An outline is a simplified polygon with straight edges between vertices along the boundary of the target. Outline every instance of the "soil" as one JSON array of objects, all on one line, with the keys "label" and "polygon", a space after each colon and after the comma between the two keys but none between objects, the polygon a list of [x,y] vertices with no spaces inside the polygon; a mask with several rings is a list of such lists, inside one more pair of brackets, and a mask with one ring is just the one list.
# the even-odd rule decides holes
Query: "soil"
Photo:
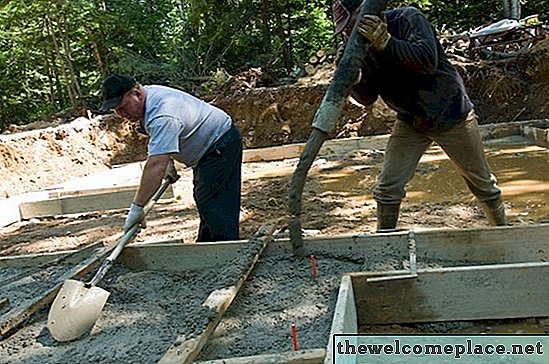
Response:
[{"label": "soil", "polygon": [[[22,128],[12,127],[0,137],[0,198],[6,199],[28,192],[47,189],[65,181],[106,171],[115,166],[145,160],[146,138],[140,135],[132,125],[111,115],[89,117],[89,113],[81,111],[67,118],[59,117]],[[334,67],[326,66],[313,76],[299,79],[288,84],[266,87],[273,81],[256,69],[230,79],[221,94],[205,97],[228,112],[242,132],[246,149],[307,141],[314,114],[330,82]],[[355,151],[339,158],[319,158],[312,167],[304,193],[303,227],[314,234],[325,236],[374,232],[375,226],[375,205],[370,197],[383,157],[383,151]],[[476,105],[481,124],[549,118],[549,39],[519,57],[502,61],[454,62],[463,75],[470,95]],[[120,236],[126,209],[21,221],[0,229],[0,256],[50,252],[76,249],[95,243],[111,243]],[[298,160],[294,158],[281,161],[246,163],[243,167],[241,238],[248,239],[268,220],[285,217],[287,213],[287,187]],[[487,225],[482,213],[464,185],[458,183],[448,194],[449,198],[435,199],[410,197],[403,205],[400,222],[403,226],[461,228]],[[148,227],[138,235],[136,242],[181,241],[191,244],[196,238],[198,218],[192,197],[192,172],[181,165],[176,166],[182,178],[174,186],[175,201],[156,205],[148,217]],[[349,100],[331,138],[338,138],[384,134],[390,131],[395,115],[381,100],[366,109]],[[314,320],[315,315],[329,315],[339,279],[337,274],[326,282],[326,289],[308,292],[317,304],[306,313],[288,308],[267,317],[273,322],[294,317]],[[29,362],[44,354],[43,347],[57,346],[43,328],[43,316],[31,321],[29,340],[41,341],[41,347],[3,346],[8,354]],[[547,200],[542,198],[524,203],[510,218],[512,225],[549,222]],[[81,361],[110,361],[131,362],[132,346],[121,343],[110,354],[84,347],[80,354],[68,346],[66,354]],[[134,335],[131,329],[142,330],[138,308],[125,318],[116,312],[106,316],[105,330],[129,330],[124,337]],[[446,164],[420,165],[409,191],[427,190],[430,176],[447,168]],[[113,278],[107,282],[111,288],[132,297],[130,285],[139,282],[139,273],[148,281],[156,279],[145,273],[121,272],[119,283]],[[255,285],[272,271],[283,271],[276,266],[277,262],[266,259],[264,268],[259,267],[253,281],[243,288],[255,299],[265,299]],[[248,307],[242,301],[229,316],[262,315],[261,311]],[[334,272],[385,267],[344,266],[328,260]],[[247,352],[225,347],[217,350],[232,350],[211,356],[240,355]],[[160,305],[152,315],[170,315],[170,308]],[[270,326],[250,327],[252,333],[275,330]],[[56,351],[44,362],[61,362]],[[181,297],[164,297],[159,302],[183,301]],[[511,183],[517,175],[510,173],[502,179]],[[247,347],[253,335],[239,339]],[[288,327],[280,327],[279,338],[284,338]],[[109,334],[104,345],[111,345],[115,340]],[[285,338],[273,346],[289,346]],[[237,318],[223,325],[240,325]],[[324,333],[330,325],[312,330]],[[165,283],[182,277],[164,277]],[[516,155],[525,154],[522,149],[517,148]],[[296,271],[286,273],[292,275],[306,274]],[[498,154],[497,146],[488,152]],[[510,211],[516,202],[507,203]],[[314,334],[305,340],[316,341]],[[199,293],[195,291],[197,300],[203,300]],[[140,345],[149,340],[144,336]],[[280,305],[286,305],[282,295]],[[549,180],[542,173],[539,178]]]},{"label": "soil", "polygon": [[[7,198],[31,191],[43,190],[74,178],[107,171],[114,166],[144,160],[146,155],[146,138],[138,133],[132,125],[112,115],[104,115],[89,119],[83,116],[74,119],[75,113],[64,120],[59,117],[26,126],[23,131],[0,134],[0,197]],[[301,78],[290,84],[274,87],[261,86],[274,82],[264,73],[253,69],[229,80],[223,89],[225,93],[209,96],[211,101],[231,114],[242,133],[246,149],[307,141],[314,114],[331,79],[334,66],[326,65],[313,76]],[[537,44],[533,49],[515,58],[501,61],[471,61],[465,64],[462,58],[454,63],[462,73],[471,97],[477,106],[481,124],[545,118],[549,115],[549,65],[545,61],[549,56],[549,39]],[[339,161],[317,163],[310,173],[322,175],[324,169],[338,168],[344,171],[371,169],[360,183],[361,197],[348,198],[349,191],[321,189],[322,181],[309,181],[304,192],[307,211],[304,217],[305,228],[321,230],[323,235],[372,231],[375,221],[370,195],[382,158],[382,152],[363,155],[358,152]],[[110,211],[78,216],[25,221],[1,229],[0,255],[17,254],[72,249],[100,240],[112,239],[120,229],[125,211]],[[265,220],[285,216],[287,211],[286,190],[297,160],[265,163],[246,163],[243,168],[243,195],[241,233],[243,239],[249,238]],[[147,229],[140,240],[165,239],[182,239],[186,242],[194,241],[198,218],[190,195],[190,172],[180,165],[178,169],[185,177],[179,182],[178,205],[157,207],[148,220],[157,221],[153,229]],[[419,223],[423,226],[458,227],[483,225],[478,207],[468,199],[452,203],[424,201],[420,204],[403,206],[402,223]],[[367,109],[350,100],[346,105],[333,133],[333,138],[383,134],[389,132],[396,115],[380,100]],[[432,212],[450,208],[454,213],[442,220]],[[539,216],[533,221],[521,218],[520,222],[542,222],[547,216]],[[82,110],[75,115],[85,115]]]}]

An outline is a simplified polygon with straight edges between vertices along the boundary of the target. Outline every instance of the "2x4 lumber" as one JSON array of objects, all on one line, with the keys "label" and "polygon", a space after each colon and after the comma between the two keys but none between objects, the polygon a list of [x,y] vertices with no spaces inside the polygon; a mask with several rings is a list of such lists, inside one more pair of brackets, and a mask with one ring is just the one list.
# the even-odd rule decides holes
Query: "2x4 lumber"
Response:
[{"label": "2x4 lumber", "polygon": [[359,325],[456,321],[541,317],[549,316],[549,292],[546,288],[549,281],[549,262],[533,262],[531,263],[501,264],[419,270],[417,279],[399,279],[377,282],[368,282],[369,277],[404,274],[403,271],[376,273],[351,273],[357,308]]},{"label": "2x4 lumber", "polygon": [[335,334],[350,333],[358,333],[358,324],[354,292],[351,277],[347,274],[342,277],[333,317],[329,340],[328,346],[327,346],[324,364],[333,364],[333,339]]},{"label": "2x4 lumber", "polygon": [[[256,263],[270,241],[272,241],[272,235],[276,227],[276,222],[268,222],[260,228],[258,232],[252,237],[248,243],[250,247],[258,246],[257,251],[248,258],[247,262],[235,261],[234,265],[241,268],[241,273],[234,285],[221,289],[212,292],[202,305],[216,311],[201,334],[196,337],[186,338],[183,334],[178,337],[159,362],[161,364],[176,363],[191,364],[198,355],[210,336],[221,320],[223,315],[232,302],[234,298],[253,269]],[[224,274],[223,270],[220,274]]]},{"label": "2x4 lumber", "polygon": [[[423,263],[443,262],[445,266],[511,263],[530,261],[549,261],[549,224],[463,229],[415,229],[418,267],[421,268]],[[237,256],[239,250],[247,241],[184,244],[180,241],[133,244],[125,248],[117,262],[121,262],[133,269],[177,270],[181,265],[189,269],[207,269],[219,267],[228,263]],[[345,235],[334,237],[305,237],[305,248],[307,253],[322,256],[355,259],[381,259],[385,256],[402,260],[409,260],[408,239],[408,231],[397,233],[361,235]],[[266,253],[292,254],[292,247],[288,239],[278,239],[268,245]]]},{"label": "2x4 lumber", "polygon": [[50,252],[35,254],[30,254],[10,256],[4,256],[0,257],[0,268],[20,268],[35,267],[55,261],[70,254],[82,250],[69,250],[71,251],[55,252]]},{"label": "2x4 lumber", "polygon": [[[79,213],[126,208],[130,204],[134,197],[137,190],[137,186],[130,187],[108,188],[106,192],[101,189],[96,189],[90,194],[86,194],[85,190],[77,194],[55,198],[47,200],[21,203],[19,207],[21,218],[26,219],[41,217]],[[165,199],[174,197],[171,184],[165,194],[161,197]]]},{"label": "2x4 lumber", "polygon": [[305,350],[296,352],[292,352],[271,354],[257,355],[245,357],[238,357],[214,360],[196,362],[196,364],[319,364],[323,363],[326,352],[324,349],[312,349],[310,350]]},{"label": "2x4 lumber", "polygon": [[535,224],[531,225],[464,229],[435,229],[420,231],[416,231],[417,260],[420,265],[422,261],[434,260],[443,262],[447,265],[476,265],[492,263],[512,263],[542,261],[549,261],[549,224]]},{"label": "2x4 lumber", "polygon": [[189,270],[201,270],[222,267],[237,256],[239,249],[248,241],[213,243],[199,243],[185,244],[181,240],[173,242],[146,244],[134,244],[127,246],[116,261],[125,265],[131,269],[138,270],[154,270],[179,272],[182,266]]},{"label": "2x4 lumber", "polygon": [[[389,137],[389,135],[358,137],[326,140],[319,152],[317,156],[343,155],[354,150],[384,150]],[[280,146],[270,147],[243,150],[243,162],[249,162],[271,161],[278,160],[296,158],[300,157],[305,147],[305,143],[297,143]],[[532,120],[515,122],[492,124],[487,124],[479,126],[480,132],[483,139],[497,139],[510,136],[523,134],[522,130],[529,126],[547,123],[547,119],[541,119],[539,120]]]},{"label": "2x4 lumber", "polygon": [[526,126],[522,127],[522,133],[526,138],[530,140],[535,144],[541,147],[549,147],[549,124],[543,128],[538,127],[534,126],[530,126],[526,125]]},{"label": "2x4 lumber", "polygon": [[[342,155],[355,150],[366,149],[370,150],[373,149],[384,149],[390,135],[381,135],[379,136],[359,137],[327,140],[321,148],[318,154],[319,156]],[[300,157],[306,143],[296,143],[287,145],[243,150],[243,162],[252,162],[269,161],[296,158]]]},{"label": "2x4 lumber", "polygon": [[479,125],[480,134],[483,140],[492,139],[498,139],[516,135],[522,135],[521,130],[526,126],[540,125],[541,124],[547,123],[548,119],[537,119],[533,120],[518,121],[503,123],[489,124]]}]

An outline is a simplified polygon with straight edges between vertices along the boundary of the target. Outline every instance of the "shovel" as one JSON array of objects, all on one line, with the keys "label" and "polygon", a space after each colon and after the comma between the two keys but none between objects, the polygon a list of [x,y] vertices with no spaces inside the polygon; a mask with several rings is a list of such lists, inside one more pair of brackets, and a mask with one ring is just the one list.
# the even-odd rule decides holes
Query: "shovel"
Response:
[{"label": "shovel", "polygon": [[[97,320],[111,292],[109,292],[95,285],[103,278],[127,243],[132,240],[139,230],[139,222],[131,227],[120,239],[112,252],[105,260],[89,283],[85,283],[74,280],[66,280],[63,284],[53,302],[48,315],[47,326],[54,339],[58,341],[67,341],[74,340],[90,330]],[[166,189],[179,178],[172,164],[170,164],[163,183],[144,208],[145,217]]]}]

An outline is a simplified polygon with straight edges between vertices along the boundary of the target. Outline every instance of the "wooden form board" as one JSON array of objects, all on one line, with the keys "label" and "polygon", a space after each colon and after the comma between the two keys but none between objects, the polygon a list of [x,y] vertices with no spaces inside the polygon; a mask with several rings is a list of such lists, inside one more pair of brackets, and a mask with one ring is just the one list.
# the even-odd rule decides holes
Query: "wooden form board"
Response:
[{"label": "wooden form board", "polygon": [[359,325],[431,322],[540,317],[549,316],[549,262],[533,262],[529,263],[498,264],[475,266],[440,268],[419,270],[417,279],[397,279],[369,282],[368,278],[404,275],[407,271],[361,273],[351,273]]},{"label": "wooden form board", "polygon": [[326,354],[324,364],[332,364],[333,360],[333,339],[335,334],[350,333],[358,333],[358,324],[356,306],[354,299],[355,295],[354,296],[352,281],[350,275],[343,275],[340,286],[332,323],[328,345],[326,349]]},{"label": "wooden form board", "polygon": [[[55,192],[49,194],[55,197],[45,200],[21,203],[19,207],[21,219],[29,219],[35,217],[53,216],[86,212],[127,208],[133,200],[137,190],[138,186],[127,186],[125,187],[99,189],[95,189],[89,192],[85,191],[73,192],[66,194]],[[171,185],[162,197],[163,199],[174,198],[173,189]]]},{"label": "wooden form board", "polygon": [[295,352],[259,355],[244,357],[238,357],[214,360],[194,362],[196,364],[320,364],[324,362],[324,358],[327,352],[323,349],[312,349],[310,350],[306,350]]},{"label": "wooden form board", "polygon": [[549,124],[544,127],[534,126],[529,126],[527,125],[522,128],[522,134],[527,138],[532,141],[537,145],[543,147],[549,147]]},{"label": "wooden form board", "polygon": [[209,338],[221,320],[223,315],[230,305],[246,279],[247,279],[266,247],[268,243],[272,241],[272,236],[277,224],[276,222],[266,222],[251,239],[247,242],[248,246],[256,246],[259,248],[243,262],[241,260],[226,263],[235,266],[240,270],[240,276],[232,286],[217,290],[212,292],[202,305],[214,310],[214,316],[209,318],[209,322],[204,330],[196,337],[187,338],[183,335],[180,335],[159,361],[159,364],[169,364],[173,363],[190,364],[194,361]]},{"label": "wooden form board", "polygon": [[[360,137],[337,139],[331,139],[324,142],[318,154],[320,156],[343,155],[355,150],[384,150],[389,137],[389,134],[384,135]],[[243,162],[249,162],[269,161],[296,158],[300,157],[305,147],[305,143],[297,143],[293,144],[253,149],[247,149],[243,151]],[[479,125],[480,134],[484,140],[524,135],[524,130],[530,126],[549,124],[549,120],[545,119],[493,124]]]},{"label": "wooden form board", "polygon": [[483,140],[498,139],[518,135],[523,135],[523,128],[529,126],[533,126],[546,125],[549,121],[549,119],[537,119],[533,120],[518,121],[505,123],[488,124],[479,125],[479,129],[481,136]]},{"label": "wooden form board", "polygon": [[[415,230],[418,263],[420,268],[425,261],[436,260],[444,262],[445,266],[511,263],[549,260],[549,224],[479,228],[471,229],[427,229]],[[133,244],[125,248],[122,254],[117,260],[133,269],[142,269],[173,270],[183,265],[189,269],[207,269],[223,266],[236,256],[241,245],[248,242],[242,241],[215,243],[201,243],[185,244],[180,241],[170,241],[144,244]],[[397,256],[404,260],[409,259],[408,242],[408,231],[397,233],[327,237],[306,237],[305,242],[306,253],[353,259],[359,258],[380,260]],[[266,250],[266,254],[276,253],[292,254],[292,247],[289,239],[280,239],[270,243]]]}]

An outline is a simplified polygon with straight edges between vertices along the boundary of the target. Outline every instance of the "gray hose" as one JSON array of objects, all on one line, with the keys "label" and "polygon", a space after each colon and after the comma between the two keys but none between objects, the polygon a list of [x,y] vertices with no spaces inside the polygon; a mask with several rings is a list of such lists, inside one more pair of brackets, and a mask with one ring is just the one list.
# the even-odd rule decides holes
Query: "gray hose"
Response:
[{"label": "gray hose", "polygon": [[[300,221],[301,211],[302,195],[307,174],[324,141],[333,129],[347,99],[351,92],[352,87],[358,75],[362,61],[366,56],[370,45],[368,41],[356,31],[356,26],[347,44],[341,60],[336,70],[332,81],[316,113],[312,124],[313,128],[292,178],[289,189],[289,207],[290,219],[289,223],[290,237],[294,255],[302,257],[305,253]],[[366,0],[364,5],[359,14],[359,19],[365,14],[379,15],[385,8],[388,0]]]}]

